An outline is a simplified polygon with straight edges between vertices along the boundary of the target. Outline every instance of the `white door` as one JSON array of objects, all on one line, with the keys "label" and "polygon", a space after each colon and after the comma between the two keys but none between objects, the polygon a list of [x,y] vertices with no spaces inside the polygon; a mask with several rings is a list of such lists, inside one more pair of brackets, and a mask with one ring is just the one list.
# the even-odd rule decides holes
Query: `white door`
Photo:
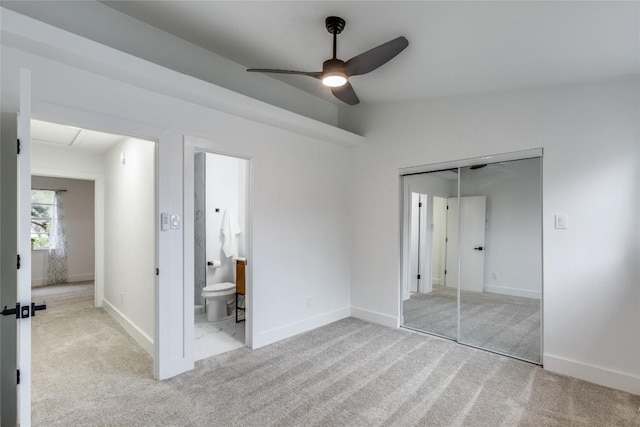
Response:
[{"label": "white door", "polygon": [[[18,114],[2,112],[2,252],[2,291],[1,306],[16,310],[16,302],[22,308],[27,307],[26,312],[21,309],[15,314],[2,316],[1,334],[0,338],[2,350],[0,362],[1,374],[1,425],[31,425],[31,253],[30,230],[30,190],[31,186],[30,165],[30,131],[31,111],[30,70],[20,69],[20,97]],[[19,370],[19,385],[18,378],[16,370]]]},{"label": "white door", "polygon": [[448,198],[447,222],[446,281],[446,286],[456,288],[460,281],[460,290],[483,292],[486,210],[486,196],[473,196],[471,197],[460,197],[461,209],[458,209],[458,198]]}]

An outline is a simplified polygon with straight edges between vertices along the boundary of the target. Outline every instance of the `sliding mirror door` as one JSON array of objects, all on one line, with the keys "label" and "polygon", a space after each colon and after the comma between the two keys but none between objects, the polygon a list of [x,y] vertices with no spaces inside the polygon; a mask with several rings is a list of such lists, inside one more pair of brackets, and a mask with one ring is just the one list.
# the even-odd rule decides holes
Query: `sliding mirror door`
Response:
[{"label": "sliding mirror door", "polygon": [[449,264],[455,264],[457,269],[457,262],[447,258],[447,233],[458,230],[447,225],[447,202],[457,196],[458,176],[457,169],[450,171],[441,171],[407,176],[403,177],[404,205],[404,250],[403,299],[402,306],[404,327],[431,333],[456,340],[458,324],[457,279],[454,273],[452,278]]},{"label": "sliding mirror door", "polygon": [[542,245],[541,226],[541,158],[528,159],[460,168],[460,237],[459,241],[460,275],[460,342],[534,362],[540,364],[541,344]]},{"label": "sliding mirror door", "polygon": [[541,206],[541,157],[506,161],[403,176],[403,237],[402,326],[453,339],[462,343],[541,364],[542,231]]}]

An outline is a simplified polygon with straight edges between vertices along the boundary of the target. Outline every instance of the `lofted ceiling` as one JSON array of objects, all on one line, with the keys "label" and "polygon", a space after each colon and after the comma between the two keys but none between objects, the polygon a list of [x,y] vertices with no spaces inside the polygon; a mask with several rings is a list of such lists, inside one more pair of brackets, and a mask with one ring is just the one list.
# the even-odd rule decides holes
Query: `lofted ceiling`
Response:
[{"label": "lofted ceiling", "polygon": [[[331,37],[323,25],[327,16],[336,15],[346,19],[346,28],[338,38],[338,57],[344,60],[401,35],[409,38],[410,46],[393,60],[370,74],[353,77],[352,83],[362,102],[384,102],[407,101],[436,97],[588,82],[640,74],[639,2],[541,2],[373,1],[283,1],[103,1],[106,5],[132,17],[173,34],[248,67],[320,71],[323,61],[331,57]],[[282,81],[329,100],[337,102],[319,81],[308,77],[272,75]]]}]

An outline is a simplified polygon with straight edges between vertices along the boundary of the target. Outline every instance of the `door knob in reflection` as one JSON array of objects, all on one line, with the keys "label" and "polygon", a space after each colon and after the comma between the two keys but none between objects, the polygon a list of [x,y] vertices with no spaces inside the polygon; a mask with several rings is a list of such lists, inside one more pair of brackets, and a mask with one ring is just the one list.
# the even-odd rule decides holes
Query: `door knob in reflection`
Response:
[{"label": "door knob in reflection", "polygon": [[482,251],[483,249],[483,247],[481,246],[477,246],[479,247],[475,247],[474,250]]}]

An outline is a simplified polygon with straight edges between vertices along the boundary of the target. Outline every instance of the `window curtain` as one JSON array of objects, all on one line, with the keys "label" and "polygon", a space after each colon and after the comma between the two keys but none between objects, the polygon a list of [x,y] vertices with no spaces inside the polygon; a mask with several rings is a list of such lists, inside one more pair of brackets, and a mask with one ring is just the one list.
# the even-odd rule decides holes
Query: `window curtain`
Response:
[{"label": "window curtain", "polygon": [[51,223],[49,250],[49,261],[47,273],[47,284],[55,284],[68,282],[67,249],[67,243],[66,228],[64,220],[65,217],[63,196],[64,192],[60,191],[55,191],[55,204],[53,216]]}]

